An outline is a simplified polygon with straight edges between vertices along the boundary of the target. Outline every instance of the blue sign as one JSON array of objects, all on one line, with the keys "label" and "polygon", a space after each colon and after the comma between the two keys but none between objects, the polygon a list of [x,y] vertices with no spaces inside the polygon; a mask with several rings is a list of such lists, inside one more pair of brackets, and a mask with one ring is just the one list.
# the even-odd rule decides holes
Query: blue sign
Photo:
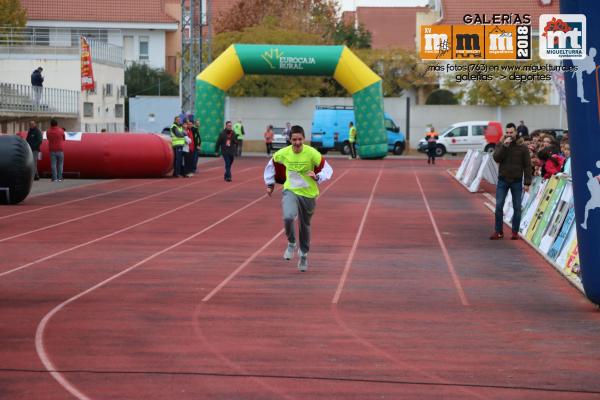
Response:
[{"label": "blue sign", "polygon": [[587,297],[596,304],[600,304],[600,97],[600,56],[598,52],[600,48],[600,1],[578,0],[561,0],[561,14],[583,14],[586,18],[585,28],[581,34],[586,36],[585,57],[581,59],[564,60],[565,65],[577,66],[577,71],[565,74],[566,95],[569,126],[569,136],[572,158],[571,164],[572,168],[577,234],[583,286]]}]

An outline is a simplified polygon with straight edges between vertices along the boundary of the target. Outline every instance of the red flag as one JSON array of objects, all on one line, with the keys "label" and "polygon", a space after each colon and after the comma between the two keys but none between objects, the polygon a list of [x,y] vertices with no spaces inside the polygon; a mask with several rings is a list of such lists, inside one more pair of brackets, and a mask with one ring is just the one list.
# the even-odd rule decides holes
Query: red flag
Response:
[{"label": "red flag", "polygon": [[88,90],[93,91],[95,87],[95,83],[93,75],[92,62],[90,48],[89,44],[84,36],[81,36],[80,40],[81,46],[81,90],[84,91]]}]

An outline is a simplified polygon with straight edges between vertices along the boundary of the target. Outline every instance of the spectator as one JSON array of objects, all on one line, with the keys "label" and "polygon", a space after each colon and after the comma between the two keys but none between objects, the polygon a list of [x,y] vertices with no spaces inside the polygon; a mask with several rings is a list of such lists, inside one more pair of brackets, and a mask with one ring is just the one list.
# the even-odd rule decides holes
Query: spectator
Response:
[{"label": "spectator", "polygon": [[524,138],[529,136],[529,131],[523,120],[521,120],[519,126],[517,127],[517,131],[518,137],[520,137]]},{"label": "spectator", "polygon": [[43,136],[35,121],[31,120],[30,123],[30,128],[29,128],[26,140],[30,147],[32,151],[34,163],[34,180],[39,180],[37,165],[41,145],[43,140]]},{"label": "spectator", "polygon": [[31,75],[31,84],[33,88],[34,99],[34,103],[36,107],[40,106],[42,96],[43,88],[43,84],[44,78],[42,75],[43,67],[38,67]]},{"label": "spectator", "polygon": [[237,156],[240,157],[242,156],[242,150],[245,133],[243,125],[241,120],[238,120],[236,124],[233,125],[233,131],[235,132],[237,140]]},{"label": "spectator", "polygon": [[547,133],[546,133],[542,135],[541,136],[541,141],[540,146],[538,150],[540,150],[547,147],[551,147],[555,149],[559,148],[557,140],[551,135]]},{"label": "spectator", "polygon": [[286,122],[286,127],[283,132],[284,137],[285,135],[286,141],[286,145],[290,145],[291,143],[291,126],[290,122]]},{"label": "spectator", "polygon": [[193,136],[194,141],[193,164],[193,173],[197,173],[197,166],[200,152],[201,144],[201,138],[199,128],[200,124],[197,118],[192,125],[191,129]]},{"label": "spectator", "polygon": [[227,121],[224,130],[220,134],[217,140],[216,145],[215,151],[217,152],[220,150],[224,160],[225,166],[224,180],[227,182],[232,182],[232,177],[231,168],[235,158],[237,151],[237,145],[238,143],[236,134],[233,130],[231,121]]},{"label": "spectator", "polygon": [[559,154],[552,146],[548,146],[538,151],[538,158],[542,164],[541,171],[541,175],[543,179],[547,179],[556,174],[561,172],[564,162],[564,157]]},{"label": "spectator", "polygon": [[191,121],[187,120],[184,125],[185,143],[183,147],[183,163],[182,170],[184,174],[184,177],[193,177],[193,168],[194,170],[193,162],[194,158],[193,154],[195,149],[194,144],[193,132],[192,131],[193,124]]},{"label": "spectator", "polygon": [[268,125],[264,134],[264,138],[266,146],[267,155],[270,155],[273,149],[273,140],[274,138],[273,127],[272,125]]},{"label": "spectator", "polygon": [[564,141],[563,145],[562,146],[562,151],[563,155],[565,158],[565,162],[563,163],[563,167],[562,172],[567,175],[571,176],[571,158],[570,145],[568,141]]},{"label": "spectator", "polygon": [[498,181],[496,191],[495,230],[489,239],[496,240],[503,238],[503,211],[505,200],[510,189],[514,211],[512,221],[512,233],[511,240],[519,240],[518,235],[521,217],[521,198],[523,189],[527,192],[531,183],[532,178],[531,173],[531,162],[528,149],[523,144],[523,139],[517,139],[516,128],[513,122],[506,125],[506,133],[496,146],[493,156],[494,160],[499,163]]},{"label": "spectator", "polygon": [[428,164],[435,164],[436,151],[438,138],[439,138],[438,134],[433,126],[431,126],[429,131],[426,135],[425,140],[426,138],[427,144]]},{"label": "spectator", "polygon": [[356,151],[356,142],[357,134],[356,129],[352,121],[350,121],[349,124],[349,136],[350,158],[355,160],[357,156]]},{"label": "spectator", "polygon": [[539,147],[541,138],[540,137],[539,133],[535,132],[531,134],[530,139],[531,137],[531,142],[533,146],[534,150],[534,152],[537,152]]},{"label": "spectator", "polygon": [[182,177],[183,175],[182,165],[183,161],[183,147],[185,144],[185,135],[183,126],[182,126],[180,117],[176,116],[173,123],[170,128],[171,138],[171,144],[173,149],[174,155],[174,159],[173,176],[177,178]]},{"label": "spectator", "polygon": [[65,140],[65,132],[63,128],[59,127],[56,120],[52,119],[50,122],[51,127],[47,130],[46,134],[49,145],[49,149],[51,160],[52,182],[63,182],[63,171],[64,159],[63,144]]}]

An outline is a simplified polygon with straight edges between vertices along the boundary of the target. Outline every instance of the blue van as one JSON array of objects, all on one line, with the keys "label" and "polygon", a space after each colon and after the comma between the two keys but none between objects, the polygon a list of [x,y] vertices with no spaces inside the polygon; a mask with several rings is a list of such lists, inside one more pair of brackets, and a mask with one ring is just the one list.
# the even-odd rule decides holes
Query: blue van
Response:
[{"label": "blue van", "polygon": [[[324,154],[329,150],[337,150],[345,155],[350,154],[350,148],[348,138],[349,122],[355,122],[354,115],[354,108],[351,106],[316,106],[313,118],[311,134],[311,145]],[[405,148],[405,136],[387,113],[384,113],[384,122],[388,140],[388,150],[394,154],[398,155],[402,154]],[[357,135],[360,136],[360,130]]]}]

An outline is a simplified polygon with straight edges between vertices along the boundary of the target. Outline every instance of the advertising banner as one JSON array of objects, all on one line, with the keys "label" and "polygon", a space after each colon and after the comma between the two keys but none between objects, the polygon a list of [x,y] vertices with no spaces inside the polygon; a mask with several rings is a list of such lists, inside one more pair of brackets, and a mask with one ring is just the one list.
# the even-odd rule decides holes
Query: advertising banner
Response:
[{"label": "advertising banner", "polygon": [[565,0],[560,2],[561,14],[547,17],[548,22],[539,28],[552,33],[547,41],[540,44],[540,51],[557,58],[563,57],[563,64],[577,68],[574,72],[565,74],[566,97],[569,127],[569,136],[572,158],[572,169],[577,235],[583,287],[588,298],[596,304],[600,304],[600,90],[599,69],[600,57],[597,53],[600,48],[600,2],[585,0]]},{"label": "advertising banner", "polygon": [[89,44],[87,40],[84,36],[80,36],[80,41],[81,65],[81,91],[93,91],[95,87],[95,83],[93,73],[91,53]]}]

